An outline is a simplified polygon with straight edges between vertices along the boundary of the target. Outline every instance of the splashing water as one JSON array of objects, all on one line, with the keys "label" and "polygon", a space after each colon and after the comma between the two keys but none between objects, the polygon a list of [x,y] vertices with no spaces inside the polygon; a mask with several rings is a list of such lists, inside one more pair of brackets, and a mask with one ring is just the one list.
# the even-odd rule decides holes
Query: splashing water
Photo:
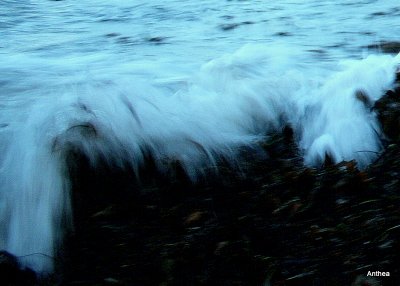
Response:
[{"label": "splashing water", "polygon": [[[393,87],[395,71],[400,59],[390,56],[371,56],[361,61],[346,62],[332,74],[321,71],[322,76],[305,77],[303,71],[286,66],[294,60],[286,54],[286,61],[268,53],[268,48],[247,46],[235,53],[212,61],[204,65],[200,71],[190,79],[172,83],[179,88],[171,92],[171,83],[159,83],[151,86],[122,79],[111,82],[95,81],[77,85],[68,91],[59,91],[57,102],[51,97],[39,97],[26,106],[15,103],[3,106],[3,111],[7,114],[26,109],[28,114],[23,120],[10,122],[2,129],[4,154],[1,163],[1,193],[3,225],[1,235],[2,247],[17,255],[41,253],[53,256],[56,243],[60,239],[62,216],[70,214],[69,185],[65,163],[68,149],[77,148],[88,157],[94,165],[100,156],[121,165],[127,161],[136,169],[143,163],[145,152],[150,151],[161,169],[166,167],[168,161],[179,160],[189,175],[194,178],[203,167],[214,164],[221,156],[233,161],[240,146],[253,146],[264,137],[267,132],[281,128],[286,124],[292,124],[299,139],[298,144],[304,152],[305,163],[313,165],[321,163],[327,153],[336,161],[355,159],[363,167],[374,159],[374,153],[380,150],[379,128],[375,116],[355,95],[360,89],[374,102],[387,90]],[[48,257],[32,256],[24,259],[25,263],[39,271],[48,271],[52,267]]]}]

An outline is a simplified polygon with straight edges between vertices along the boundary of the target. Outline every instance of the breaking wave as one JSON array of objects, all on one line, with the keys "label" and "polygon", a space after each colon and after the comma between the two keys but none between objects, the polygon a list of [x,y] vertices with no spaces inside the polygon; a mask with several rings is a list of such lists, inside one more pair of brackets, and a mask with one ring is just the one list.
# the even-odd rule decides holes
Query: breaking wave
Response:
[{"label": "breaking wave", "polygon": [[[71,226],[70,184],[66,160],[69,152],[79,150],[94,166],[101,160],[120,167],[128,165],[137,171],[150,154],[161,172],[167,171],[171,162],[178,161],[193,180],[202,174],[204,168],[215,165],[222,159],[237,165],[239,151],[245,146],[256,148],[269,132],[279,131],[288,124],[292,127],[306,165],[319,166],[329,156],[335,162],[355,159],[362,169],[373,161],[381,149],[382,134],[372,106],[386,91],[394,87],[395,74],[400,61],[400,56],[372,55],[362,60],[344,61],[324,67],[314,67],[301,63],[293,51],[253,45],[247,45],[236,52],[210,61],[202,66],[199,71],[186,77],[158,80],[145,79],[127,75],[90,77],[65,80],[62,72],[56,73],[46,72],[45,66],[35,68],[45,74],[27,75],[27,79],[16,86],[4,83],[3,92],[10,91],[14,96],[0,95],[0,207],[0,247],[20,257],[23,264],[43,273],[52,271],[53,261],[64,230]],[[27,61],[26,68],[31,69],[41,64]]]}]

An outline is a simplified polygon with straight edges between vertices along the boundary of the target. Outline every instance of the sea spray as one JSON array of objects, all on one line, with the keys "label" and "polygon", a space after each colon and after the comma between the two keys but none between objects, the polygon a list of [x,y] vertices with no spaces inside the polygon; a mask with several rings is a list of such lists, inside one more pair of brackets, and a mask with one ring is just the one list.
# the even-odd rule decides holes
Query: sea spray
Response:
[{"label": "sea spray", "polygon": [[[337,72],[330,76],[317,89],[308,91],[308,97],[312,97],[313,105],[300,105],[300,125],[298,129],[300,136],[300,146],[304,151],[305,163],[311,165],[322,163],[326,154],[330,155],[336,162],[355,159],[361,168],[365,167],[375,158],[382,147],[380,141],[382,135],[375,114],[371,109],[373,104],[377,100],[389,89],[393,87],[398,59],[388,56],[371,56],[362,61],[348,61],[342,64],[342,70]],[[302,98],[307,98],[307,94],[300,94]],[[359,97],[360,92],[365,98],[364,100]]]},{"label": "sea spray", "polygon": [[32,79],[21,83],[21,90],[9,88],[10,97],[2,97],[1,133],[0,146],[3,152],[0,156],[0,202],[1,208],[0,247],[18,256],[23,264],[43,273],[52,271],[55,257],[64,230],[71,226],[70,185],[66,163],[67,154],[73,150],[82,153],[94,167],[99,160],[122,166],[129,164],[136,173],[150,152],[161,172],[167,170],[170,162],[179,161],[192,180],[200,175],[205,167],[217,165],[221,157],[237,165],[239,151],[244,145],[257,149],[257,143],[263,140],[268,132],[279,131],[284,125],[291,125],[306,164],[313,165],[321,164],[327,154],[335,161],[356,159],[362,168],[372,161],[381,148],[380,140],[381,132],[373,111],[356,95],[361,92],[369,101],[374,102],[393,86],[396,68],[400,58],[381,55],[330,67],[326,69],[302,65],[292,53],[261,46],[248,45],[236,52],[208,62],[195,75],[152,83],[126,76],[101,75],[99,79],[90,77],[73,83],[74,76],[63,81],[64,74],[49,74],[49,88],[46,87],[44,78],[39,74],[37,83]]}]

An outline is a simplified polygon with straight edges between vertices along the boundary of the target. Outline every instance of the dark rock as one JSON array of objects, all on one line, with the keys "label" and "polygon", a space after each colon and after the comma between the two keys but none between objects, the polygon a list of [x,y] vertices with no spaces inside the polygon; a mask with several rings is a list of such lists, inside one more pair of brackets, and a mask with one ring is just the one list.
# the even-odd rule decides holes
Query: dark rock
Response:
[{"label": "dark rock", "polygon": [[23,269],[15,256],[11,254],[6,251],[0,251],[0,284],[3,285],[25,285],[23,286],[35,285],[36,281],[36,277],[35,273],[31,270],[27,268]]},{"label": "dark rock", "polygon": [[1,270],[7,270],[18,269],[19,267],[19,265],[16,257],[6,251],[2,250],[4,251],[0,251],[0,260]]},{"label": "dark rock", "polygon": [[382,128],[384,132],[388,137],[390,139],[395,141],[400,139],[399,134],[400,136],[400,87],[396,87],[394,90],[390,90],[380,99],[376,102],[373,108],[377,111],[379,121],[380,121]]},{"label": "dark rock", "polygon": [[369,109],[373,107],[372,101],[368,95],[364,90],[357,90],[355,93],[355,97],[361,102],[362,102],[365,107]]},{"label": "dark rock", "polygon": [[382,51],[383,53],[387,53],[396,54],[400,52],[400,42],[380,42],[378,43],[377,43],[366,46],[366,48],[371,49]]}]

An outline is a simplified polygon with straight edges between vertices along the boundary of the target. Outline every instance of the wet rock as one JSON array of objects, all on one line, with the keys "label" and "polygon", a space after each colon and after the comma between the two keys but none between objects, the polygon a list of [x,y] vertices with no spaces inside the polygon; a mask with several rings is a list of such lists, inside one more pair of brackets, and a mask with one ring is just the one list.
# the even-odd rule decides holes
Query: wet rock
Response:
[{"label": "wet rock", "polygon": [[12,255],[6,251],[0,251],[0,262],[1,270],[2,270],[1,274],[7,273],[7,269],[8,271],[12,271],[16,269],[18,270],[19,269],[19,265],[16,257]]},{"label": "wet rock", "polygon": [[25,285],[23,286],[35,285],[36,281],[36,275],[32,270],[28,269],[23,269],[15,256],[11,254],[6,251],[0,251],[0,284],[3,285]]},{"label": "wet rock", "polygon": [[372,49],[382,51],[383,53],[387,53],[396,54],[400,52],[400,42],[380,42],[378,43],[372,44],[367,46],[368,49]]},{"label": "wet rock", "polygon": [[393,90],[389,90],[384,96],[375,103],[374,108],[378,115],[378,119],[380,122],[383,130],[385,134],[390,139],[395,141],[400,139],[399,134],[400,136],[400,88],[398,87]]},{"label": "wet rock", "polygon": [[189,226],[197,224],[204,218],[204,212],[198,211],[196,211],[192,213],[185,219],[184,224],[185,226]]},{"label": "wet rock", "polygon": [[365,107],[369,109],[373,106],[372,101],[365,91],[363,90],[357,90],[355,93],[355,97],[361,102],[362,102]]}]

